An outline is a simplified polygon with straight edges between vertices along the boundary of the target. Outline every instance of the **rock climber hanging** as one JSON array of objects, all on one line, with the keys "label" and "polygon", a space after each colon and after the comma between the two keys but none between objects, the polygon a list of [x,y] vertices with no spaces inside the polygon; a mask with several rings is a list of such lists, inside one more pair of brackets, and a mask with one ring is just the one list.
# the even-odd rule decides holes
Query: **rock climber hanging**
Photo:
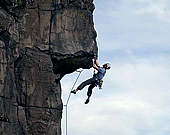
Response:
[{"label": "rock climber hanging", "polygon": [[97,74],[94,73],[93,77],[89,79],[88,79],[80,84],[75,90],[71,91],[71,93],[76,94],[76,93],[78,90],[82,90],[85,86],[90,85],[88,88],[88,90],[87,94],[88,98],[86,99],[85,104],[88,104],[90,100],[90,98],[92,94],[92,89],[96,86],[98,85],[99,87],[99,89],[101,89],[103,81],[104,80],[102,80],[106,72],[106,70],[111,68],[111,65],[108,63],[106,63],[101,67],[98,62],[96,57],[95,55],[94,59],[92,59],[93,64],[93,68],[97,70],[98,71]]}]

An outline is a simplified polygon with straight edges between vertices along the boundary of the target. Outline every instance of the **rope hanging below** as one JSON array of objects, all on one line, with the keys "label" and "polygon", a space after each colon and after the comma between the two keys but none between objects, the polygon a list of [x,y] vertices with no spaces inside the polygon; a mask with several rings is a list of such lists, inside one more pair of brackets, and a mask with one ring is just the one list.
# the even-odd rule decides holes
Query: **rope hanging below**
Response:
[{"label": "rope hanging below", "polygon": [[68,97],[67,100],[66,105],[63,106],[67,106],[71,95],[71,91],[73,90],[75,85],[78,80],[78,78],[79,78],[81,73],[83,70],[79,71],[77,71],[75,72],[79,72],[79,74],[76,79],[72,87]]},{"label": "rope hanging below", "polygon": [[78,78],[79,78],[81,73],[82,73],[83,70],[79,71],[78,70],[75,72],[79,72],[79,73],[72,87],[68,97],[67,100],[66,104],[63,106],[66,107],[66,135],[67,135],[67,118],[68,120],[67,115],[67,108],[71,94],[71,92],[73,89],[78,80]]}]

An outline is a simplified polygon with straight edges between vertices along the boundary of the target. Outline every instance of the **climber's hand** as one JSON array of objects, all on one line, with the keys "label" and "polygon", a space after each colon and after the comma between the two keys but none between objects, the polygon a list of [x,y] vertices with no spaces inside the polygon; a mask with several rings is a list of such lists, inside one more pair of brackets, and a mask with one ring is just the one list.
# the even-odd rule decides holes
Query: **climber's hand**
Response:
[{"label": "climber's hand", "polygon": [[97,60],[96,54],[94,57],[94,60]]}]

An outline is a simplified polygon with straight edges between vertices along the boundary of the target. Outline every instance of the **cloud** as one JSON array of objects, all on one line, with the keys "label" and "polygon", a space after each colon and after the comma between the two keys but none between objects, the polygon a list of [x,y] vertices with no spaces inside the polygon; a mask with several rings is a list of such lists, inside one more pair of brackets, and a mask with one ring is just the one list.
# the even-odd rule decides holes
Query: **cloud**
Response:
[{"label": "cloud", "polygon": [[168,9],[169,5],[170,5],[168,1],[169,0],[160,0],[148,1],[146,2],[146,1],[142,1],[140,0],[140,2],[144,2],[148,3],[147,4],[147,7],[142,8],[138,10],[136,10],[136,13],[143,14],[144,14],[148,13],[153,15],[158,19],[161,21],[168,21],[166,22],[170,23],[170,9]]}]

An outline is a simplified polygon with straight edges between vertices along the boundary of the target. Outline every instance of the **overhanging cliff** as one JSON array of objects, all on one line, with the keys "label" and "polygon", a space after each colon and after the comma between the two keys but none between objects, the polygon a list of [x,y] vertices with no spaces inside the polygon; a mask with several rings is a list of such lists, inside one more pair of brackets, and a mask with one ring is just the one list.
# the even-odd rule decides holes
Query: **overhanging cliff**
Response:
[{"label": "overhanging cliff", "polygon": [[93,16],[94,5],[92,0],[1,0],[0,3],[0,109],[0,134],[15,135],[27,134],[32,135],[44,134],[51,135],[61,135],[61,122],[63,105],[61,98],[61,90],[60,81],[63,76],[74,71],[79,68],[90,68],[92,65],[91,61],[93,56],[97,54],[96,33],[94,29]]}]

